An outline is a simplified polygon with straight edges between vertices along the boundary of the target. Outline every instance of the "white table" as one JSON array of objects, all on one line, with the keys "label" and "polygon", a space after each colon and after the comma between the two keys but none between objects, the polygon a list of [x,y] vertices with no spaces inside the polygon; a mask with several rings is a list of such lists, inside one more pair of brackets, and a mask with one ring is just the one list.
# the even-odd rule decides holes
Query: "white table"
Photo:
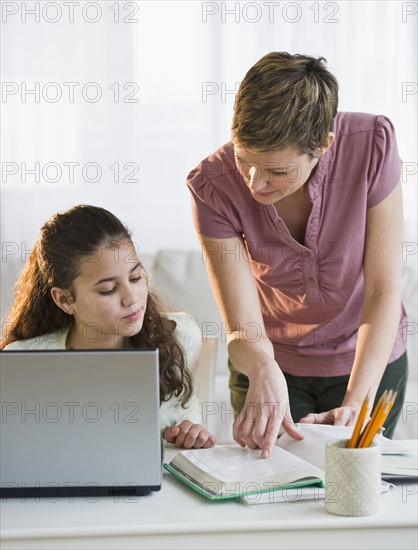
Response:
[{"label": "white table", "polygon": [[[182,484],[170,474],[165,473],[161,491],[148,496],[116,501],[112,497],[101,498],[94,502],[82,498],[76,499],[63,498],[57,502],[11,499],[2,504],[0,520],[2,535],[1,550],[32,548],[45,549],[94,548],[101,549],[154,548],[163,549],[214,548],[243,549],[247,548],[348,549],[418,549],[417,511],[418,491],[416,484],[399,485],[390,493],[384,495],[380,514],[356,518],[334,516],[326,512],[323,501],[304,501],[250,506],[236,501],[204,502],[202,497]],[[166,450],[166,461],[170,460],[176,451]]]}]

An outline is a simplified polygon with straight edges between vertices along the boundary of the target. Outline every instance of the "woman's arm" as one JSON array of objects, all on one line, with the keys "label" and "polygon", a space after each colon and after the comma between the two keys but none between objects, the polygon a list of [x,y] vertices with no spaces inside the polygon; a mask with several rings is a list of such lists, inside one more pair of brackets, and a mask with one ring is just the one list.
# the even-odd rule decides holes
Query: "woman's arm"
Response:
[{"label": "woman's arm", "polygon": [[369,209],[367,215],[366,238],[364,260],[364,296],[363,307],[359,326],[355,358],[345,397],[340,408],[317,415],[309,415],[300,421],[353,425],[362,402],[370,387],[372,402],[389,359],[398,330],[401,312],[401,256],[403,221],[402,198],[401,183],[379,204]]},{"label": "woman's arm", "polygon": [[240,445],[263,449],[262,456],[267,457],[275,443],[281,424],[291,436],[299,439],[303,437],[294,427],[290,414],[288,393],[285,379],[274,357],[273,347],[266,333],[256,286],[242,238],[238,237],[223,239],[215,239],[201,235],[201,240],[211,286],[223,320],[225,324],[228,342],[228,352],[232,363],[236,369],[246,375],[249,380],[249,387],[244,407],[241,413],[234,423],[233,436]]},{"label": "woman's arm", "polygon": [[391,353],[399,325],[401,310],[401,263],[403,224],[402,191],[400,182],[392,193],[379,204],[369,209],[367,216],[366,241],[364,264],[364,275],[365,279],[364,302],[360,323],[354,364],[343,405],[361,402],[370,387],[374,398]]}]

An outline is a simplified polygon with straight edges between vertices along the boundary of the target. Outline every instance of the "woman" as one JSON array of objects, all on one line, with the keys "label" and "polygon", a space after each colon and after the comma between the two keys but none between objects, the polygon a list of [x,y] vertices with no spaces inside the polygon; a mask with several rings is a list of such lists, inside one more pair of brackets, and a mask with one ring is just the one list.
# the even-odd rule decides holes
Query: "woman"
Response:
[{"label": "woman", "polygon": [[235,412],[234,439],[242,445],[262,449],[262,456],[268,456],[282,426],[293,437],[302,438],[292,421],[353,425],[369,388],[375,402],[387,387],[398,390],[398,398],[386,422],[386,435],[392,436],[401,409],[407,377],[406,345],[401,334],[406,315],[401,303],[401,278],[402,204],[400,180],[401,167],[393,126],[386,117],[360,113],[337,113],[338,83],[321,58],[273,52],[260,59],[247,73],[236,96],[231,141],[204,160],[188,176],[196,228],[205,253],[210,281],[228,333],[231,399]]}]

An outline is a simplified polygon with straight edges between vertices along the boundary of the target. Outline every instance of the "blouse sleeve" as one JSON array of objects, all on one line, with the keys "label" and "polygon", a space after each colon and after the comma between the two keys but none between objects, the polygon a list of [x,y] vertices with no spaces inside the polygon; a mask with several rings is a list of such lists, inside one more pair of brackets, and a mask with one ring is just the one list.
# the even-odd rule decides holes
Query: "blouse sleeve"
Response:
[{"label": "blouse sleeve", "polygon": [[378,116],[376,120],[374,134],[374,139],[368,177],[369,186],[368,189],[368,208],[375,206],[388,196],[394,189],[400,181],[402,162],[399,156],[394,126],[389,119],[383,116]]},{"label": "blouse sleeve", "polygon": [[187,183],[191,196],[192,215],[195,228],[198,233],[214,238],[229,238],[242,234],[242,226],[237,206],[242,199],[244,185],[242,178],[237,170],[233,156],[233,149],[230,143],[225,146],[199,164],[199,166],[190,172],[187,179]]}]

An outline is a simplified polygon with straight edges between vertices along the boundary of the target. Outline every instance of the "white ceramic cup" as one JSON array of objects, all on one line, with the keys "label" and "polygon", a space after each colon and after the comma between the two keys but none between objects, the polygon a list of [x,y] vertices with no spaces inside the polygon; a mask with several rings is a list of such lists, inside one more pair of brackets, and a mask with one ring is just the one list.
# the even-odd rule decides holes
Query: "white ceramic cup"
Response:
[{"label": "white ceramic cup", "polygon": [[327,511],[334,514],[348,516],[364,516],[374,514],[380,510],[381,502],[381,451],[379,445],[372,443],[370,447],[364,448],[347,448],[348,439],[328,442],[325,451],[325,506]]}]

